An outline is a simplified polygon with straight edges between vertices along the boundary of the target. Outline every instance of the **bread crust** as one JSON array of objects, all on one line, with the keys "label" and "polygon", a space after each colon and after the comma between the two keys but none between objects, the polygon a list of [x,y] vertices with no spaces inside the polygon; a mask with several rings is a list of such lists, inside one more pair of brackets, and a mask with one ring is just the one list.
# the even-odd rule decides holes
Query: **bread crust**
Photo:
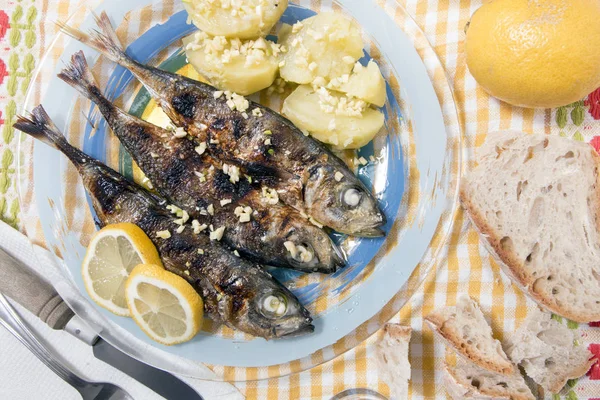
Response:
[{"label": "bread crust", "polygon": [[[444,368],[445,370],[445,379],[446,383],[449,388],[448,392],[453,393],[458,388],[464,389],[465,393],[460,394],[462,399],[476,399],[515,400],[533,400],[535,397],[519,393],[514,393],[506,397],[502,392],[490,391],[483,392],[470,385],[466,385],[460,382],[453,368],[449,367],[446,362]],[[457,398],[458,393],[456,393],[453,398]]]},{"label": "bread crust", "polygon": [[[522,262],[508,249],[504,249],[501,244],[502,237],[495,229],[488,224],[484,216],[480,213],[475,205],[470,201],[468,193],[469,180],[465,178],[461,184],[459,195],[461,205],[473,226],[481,238],[484,245],[507,276],[528,296],[546,310],[580,323],[587,323],[600,320],[600,313],[588,313],[583,310],[575,312],[558,305],[553,298],[536,291],[535,286],[536,279],[525,272]],[[600,156],[590,147],[597,170],[600,166]],[[596,198],[600,200],[600,175],[596,174],[597,185],[596,190],[597,194]],[[600,215],[600,202],[596,201],[597,215]],[[600,231],[600,219],[596,218],[596,226]]]},{"label": "bread crust", "polygon": [[501,365],[490,362],[482,358],[477,350],[474,349],[470,346],[464,344],[464,339],[450,329],[445,326],[446,320],[440,315],[432,313],[424,318],[428,325],[435,334],[447,343],[451,345],[460,356],[484,369],[505,375],[509,375],[515,373],[515,366],[511,363],[507,361],[505,364]]}]

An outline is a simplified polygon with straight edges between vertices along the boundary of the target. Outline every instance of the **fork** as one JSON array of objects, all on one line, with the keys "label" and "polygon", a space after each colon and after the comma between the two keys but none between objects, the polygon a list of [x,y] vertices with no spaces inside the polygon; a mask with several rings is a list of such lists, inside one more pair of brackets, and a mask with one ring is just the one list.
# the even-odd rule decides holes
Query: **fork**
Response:
[{"label": "fork", "polygon": [[118,386],[111,383],[103,382],[90,382],[80,377],[73,372],[36,338],[35,334],[27,327],[22,319],[17,312],[0,292],[0,323],[51,370],[79,392],[84,400],[134,400],[125,390]]}]

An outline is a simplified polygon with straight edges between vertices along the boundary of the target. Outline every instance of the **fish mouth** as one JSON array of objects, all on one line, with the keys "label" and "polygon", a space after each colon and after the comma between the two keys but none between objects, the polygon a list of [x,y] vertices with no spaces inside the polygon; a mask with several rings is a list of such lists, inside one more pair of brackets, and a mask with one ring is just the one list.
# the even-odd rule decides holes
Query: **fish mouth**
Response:
[{"label": "fish mouth", "polygon": [[384,237],[386,234],[381,228],[377,227],[373,228],[372,228],[353,233],[354,236],[360,237],[371,238],[375,238]]},{"label": "fish mouth", "polygon": [[292,338],[302,336],[313,333],[315,329],[315,326],[311,324],[302,327],[294,331],[283,333],[277,333],[277,330],[276,333],[276,337],[285,338]]}]

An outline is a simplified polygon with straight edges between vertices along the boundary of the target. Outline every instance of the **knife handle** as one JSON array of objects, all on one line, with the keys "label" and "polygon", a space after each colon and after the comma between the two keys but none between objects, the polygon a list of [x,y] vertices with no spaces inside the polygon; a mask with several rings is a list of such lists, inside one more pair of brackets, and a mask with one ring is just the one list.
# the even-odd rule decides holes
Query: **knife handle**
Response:
[{"label": "knife handle", "polygon": [[73,312],[57,293],[51,285],[25,265],[0,248],[0,293],[4,294],[23,306],[46,323],[53,329],[62,330],[70,319],[74,316]]}]

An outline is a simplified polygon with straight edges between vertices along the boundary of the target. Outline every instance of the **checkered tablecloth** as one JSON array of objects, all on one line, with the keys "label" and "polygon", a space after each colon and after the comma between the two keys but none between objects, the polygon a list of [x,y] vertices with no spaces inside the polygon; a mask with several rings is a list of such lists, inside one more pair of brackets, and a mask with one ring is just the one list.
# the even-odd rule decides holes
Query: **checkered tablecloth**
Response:
[{"label": "checkered tablecloth", "polygon": [[[412,367],[411,399],[445,398],[441,371],[444,360],[453,361],[451,355],[447,356],[443,346],[423,324],[423,316],[438,307],[455,304],[458,293],[467,293],[479,302],[499,339],[512,332],[525,317],[533,305],[503,274],[483,247],[477,234],[469,225],[463,213],[458,211],[448,242],[443,248],[436,264],[402,310],[391,321],[412,326],[413,335],[410,347],[410,359]],[[512,107],[489,96],[478,86],[466,67],[464,47],[465,43],[464,27],[472,14],[484,2],[480,0],[401,0],[401,4],[424,32],[444,67],[454,93],[465,147],[465,171],[472,167],[474,150],[484,142],[487,132],[510,129],[566,136],[574,140],[591,142],[596,149],[600,149],[600,90],[574,104],[554,110],[535,110]],[[2,134],[0,141],[0,218],[21,230],[26,219],[29,237],[43,243],[30,193],[25,190],[22,194],[24,204],[20,204],[16,188],[16,156],[18,136],[11,126],[22,104],[34,72],[57,32],[54,20],[65,20],[80,7],[80,2],[75,0],[5,0],[0,3],[0,127]],[[291,399],[327,398],[346,389],[358,387],[371,388],[388,396],[389,388],[378,379],[373,349],[380,334],[375,334],[364,342],[333,360],[310,370],[282,378],[236,385],[248,398]],[[600,396],[600,384],[586,377],[569,385],[559,397],[568,399],[589,399]],[[173,9],[173,0],[164,0],[160,15],[144,12],[137,13],[136,28],[141,33],[155,22],[168,17]],[[585,343],[600,343],[600,329],[581,325]],[[396,0],[376,0],[392,18],[401,18]],[[300,4],[317,9],[331,6],[331,1],[303,0]],[[48,55],[55,62],[62,52],[62,38]],[[51,71],[42,71],[38,79],[43,82]],[[442,103],[453,101],[451,96],[439,96]],[[125,42],[131,39],[129,30],[120,37]],[[42,94],[35,92],[33,104]],[[443,74],[433,79],[446,79]],[[401,301],[402,292],[395,301]]]}]

